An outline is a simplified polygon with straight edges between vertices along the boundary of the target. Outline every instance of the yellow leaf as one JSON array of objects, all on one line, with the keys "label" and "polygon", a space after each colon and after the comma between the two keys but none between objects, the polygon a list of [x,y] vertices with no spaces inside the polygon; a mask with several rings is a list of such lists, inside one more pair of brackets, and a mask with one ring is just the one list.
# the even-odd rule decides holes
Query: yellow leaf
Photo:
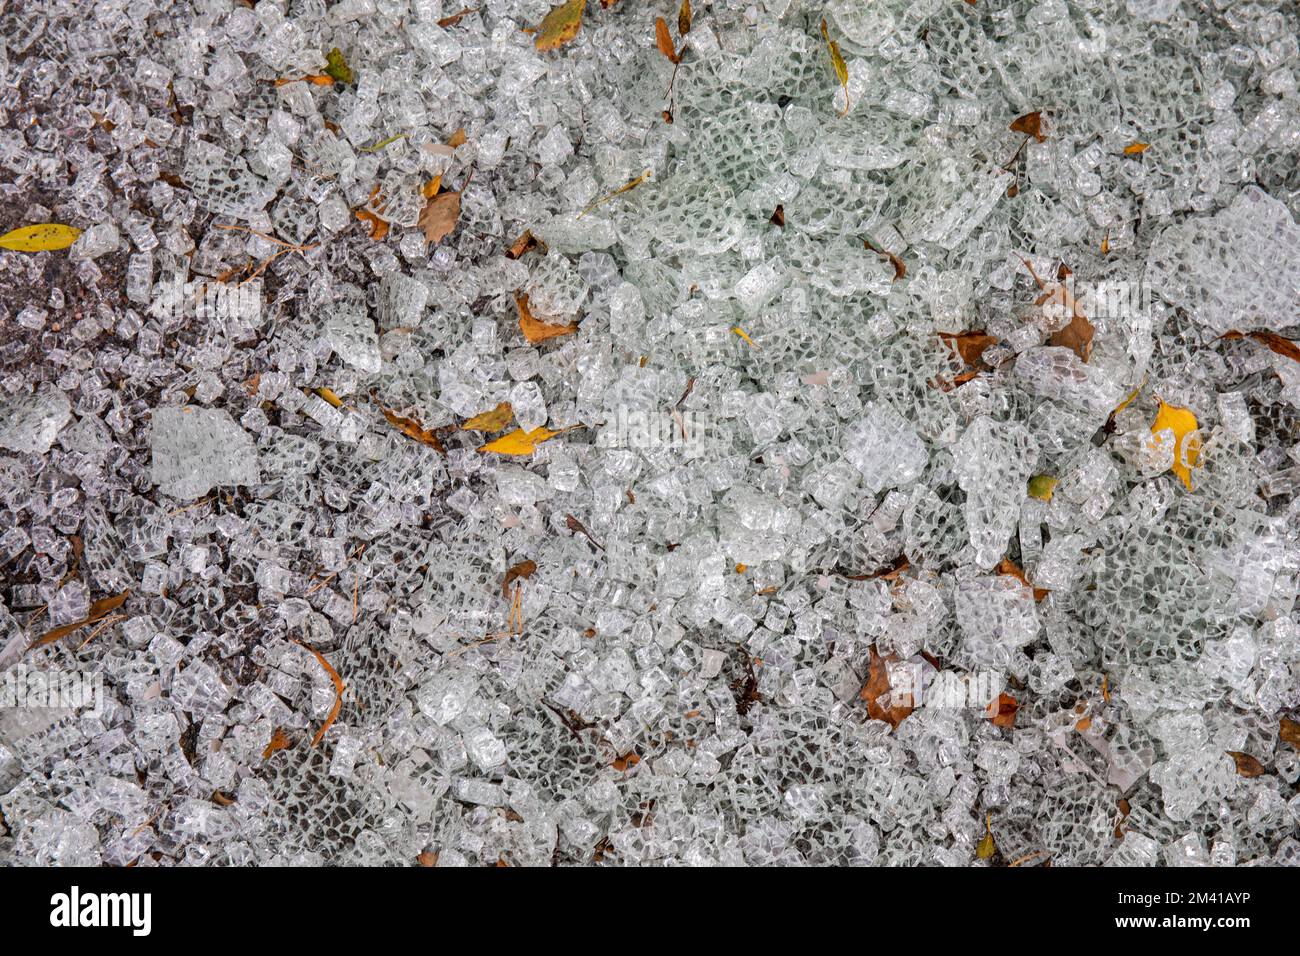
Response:
[{"label": "yellow leaf", "polygon": [[1143,383],[1134,389],[1110,414],[1113,417],[1130,405],[1136,399],[1145,383],[1145,378]]},{"label": "yellow leaf", "polygon": [[687,35],[690,31],[692,24],[692,12],[690,4],[690,0],[682,0],[678,16],[678,29],[679,37]]},{"label": "yellow leaf", "polygon": [[753,348],[758,349],[759,347],[749,336],[744,330],[737,326],[730,330]]},{"label": "yellow leaf", "polygon": [[1123,151],[1124,155],[1135,155],[1143,153],[1150,148],[1150,144],[1136,141],[1126,146]]},{"label": "yellow leaf", "polygon": [[1058,479],[1052,476],[1044,474],[1039,474],[1030,478],[1028,484],[1028,494],[1032,497],[1045,501],[1051,501],[1055,487],[1058,483]]},{"label": "yellow leaf", "polygon": [[29,252],[58,250],[71,246],[81,234],[81,229],[53,222],[22,227],[0,236],[0,248]]},{"label": "yellow leaf", "polygon": [[535,39],[535,47],[542,51],[554,49],[574,39],[580,30],[582,17],[587,0],[569,0],[550,11],[537,29]]},{"label": "yellow leaf", "polygon": [[342,401],[333,390],[327,387],[315,388],[315,393],[332,406],[336,408],[342,407],[343,403]]},{"label": "yellow leaf", "polygon": [[836,76],[844,90],[845,104],[841,115],[847,114],[849,107],[848,91],[847,86],[849,75],[847,65],[841,53],[837,42],[831,40],[825,18],[821,19],[821,32],[826,43]]},{"label": "yellow leaf", "polygon": [[461,426],[463,430],[477,430],[485,432],[496,432],[506,427],[513,418],[513,411],[510,402],[501,402],[492,410],[481,413],[469,419]]},{"label": "yellow leaf", "polygon": [[442,175],[438,174],[428,181],[422,189],[422,194],[424,198],[431,199],[436,196],[440,188]]},{"label": "yellow leaf", "polygon": [[482,446],[479,451],[515,456],[524,456],[531,455],[539,444],[563,433],[566,429],[555,431],[542,426],[527,432],[519,428]]},{"label": "yellow leaf", "polygon": [[981,860],[987,860],[991,858],[996,851],[996,845],[991,830],[991,815],[986,815],[986,834],[977,846],[976,855]]},{"label": "yellow leaf", "polygon": [[1151,427],[1152,435],[1158,435],[1167,430],[1172,433],[1174,441],[1174,462],[1171,469],[1190,491],[1192,487],[1190,468],[1197,466],[1201,444],[1198,421],[1190,410],[1169,405],[1161,400],[1156,418]]},{"label": "yellow leaf", "polygon": [[598,206],[642,184],[652,176],[652,170],[646,169],[642,174],[610,193],[595,200],[587,205],[575,218],[581,218]]}]

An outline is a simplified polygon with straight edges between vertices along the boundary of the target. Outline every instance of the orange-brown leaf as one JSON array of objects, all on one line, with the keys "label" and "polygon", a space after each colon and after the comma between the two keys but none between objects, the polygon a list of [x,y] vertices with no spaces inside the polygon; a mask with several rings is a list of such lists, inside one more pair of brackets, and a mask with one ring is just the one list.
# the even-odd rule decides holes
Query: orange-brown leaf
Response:
[{"label": "orange-brown leaf", "polygon": [[1080,304],[1074,297],[1067,286],[1062,284],[1052,288],[1039,298],[1037,305],[1049,303],[1071,316],[1069,323],[1051,335],[1048,340],[1049,345],[1068,348],[1076,353],[1083,362],[1088,362],[1090,358],[1095,328],[1084,313]]},{"label": "orange-brown leaf", "polygon": [[436,867],[439,857],[437,852],[426,850],[417,855],[417,862],[420,867]]},{"label": "orange-brown leaf", "polygon": [[984,330],[971,330],[958,333],[938,333],[944,342],[969,366],[976,367],[983,365],[983,353],[990,347],[998,343],[1000,339],[989,334]]},{"label": "orange-brown leaf", "polygon": [[285,731],[281,727],[276,727],[273,732],[272,738],[264,750],[262,755],[264,760],[270,758],[275,752],[289,748],[293,745]]},{"label": "orange-brown leaf", "polygon": [[446,450],[436,433],[424,428],[417,419],[400,416],[388,409],[381,409],[388,423],[405,435],[421,443],[433,448],[439,453],[445,456]]},{"label": "orange-brown leaf", "polygon": [[902,259],[893,253],[887,251],[876,247],[868,240],[864,240],[864,246],[869,250],[888,259],[895,271],[894,282],[906,277],[907,273],[906,266]]},{"label": "orange-brown leaf", "polygon": [[667,22],[661,17],[657,17],[655,21],[656,41],[657,49],[674,64],[680,63],[680,57],[676,51],[670,35]]},{"label": "orange-brown leaf", "polygon": [[690,31],[692,23],[692,12],[690,4],[690,0],[683,0],[679,9],[677,25],[679,37],[686,36]]},{"label": "orange-brown leaf", "polygon": [[38,648],[52,643],[88,625],[99,621],[122,605],[130,593],[130,588],[116,595],[100,599],[92,603],[86,617],[79,621],[63,625],[46,632],[32,644],[30,648]]},{"label": "orange-brown leaf", "polygon": [[612,764],[612,768],[620,772],[625,772],[631,767],[640,763],[640,757],[633,751],[614,759]]},{"label": "orange-brown leaf", "polygon": [[1284,717],[1280,719],[1279,728],[1279,738],[1283,741],[1296,746],[1300,746],[1300,722],[1299,722]]},{"label": "orange-brown leaf", "polygon": [[294,641],[313,655],[325,670],[335,688],[335,700],[324,722],[315,735],[312,742],[311,747],[316,747],[336,720],[341,709],[342,697],[346,686],[338,673],[319,651],[302,642]]},{"label": "orange-brown leaf", "polygon": [[1266,773],[1266,769],[1258,759],[1248,754],[1241,752],[1226,751],[1234,761],[1238,775],[1248,778],[1258,777]]},{"label": "orange-brown leaf", "polygon": [[545,244],[532,234],[531,230],[526,230],[512,244],[506,254],[509,259],[517,259],[533,249],[546,249]]},{"label": "orange-brown leaf", "polygon": [[1015,698],[1008,694],[1002,692],[996,701],[990,704],[991,722],[997,726],[1009,729],[1014,727],[1016,715],[1020,706]]},{"label": "orange-brown leaf", "polygon": [[1011,576],[1032,590],[1035,601],[1042,601],[1050,592],[1046,589],[1034,587],[1027,578],[1022,568],[1008,557],[1004,556],[995,570],[997,574]]},{"label": "orange-brown leaf", "polygon": [[778,204],[770,218],[771,223],[779,227],[784,228],[786,221],[783,204]]},{"label": "orange-brown leaf", "polygon": [[360,208],[354,211],[354,216],[369,226],[369,238],[375,241],[383,240],[388,233],[390,227],[388,222],[382,219],[373,212],[364,208]]},{"label": "orange-brown leaf", "polygon": [[537,570],[537,564],[531,560],[526,560],[512,566],[506,573],[503,580],[502,589],[503,597],[509,598],[510,586],[517,579],[527,579]]},{"label": "orange-brown leaf", "polygon": [[1151,147],[1149,143],[1135,141],[1125,147],[1123,151],[1124,155],[1139,155]]},{"label": "orange-brown leaf", "polygon": [[1042,116],[1041,111],[1035,111],[1023,115],[1014,120],[1009,127],[1011,131],[1034,137],[1039,142],[1043,142],[1046,138],[1042,132]]},{"label": "orange-brown leaf", "polygon": [[1236,329],[1223,334],[1222,338],[1233,340],[1245,338],[1250,338],[1264,345],[1275,353],[1296,361],[1300,363],[1300,344],[1293,340],[1287,339],[1275,333],[1267,331],[1256,331],[1244,334]]},{"label": "orange-brown leaf", "polygon": [[468,15],[478,11],[479,8],[464,8],[448,16],[444,17],[437,21],[437,25],[441,28],[445,29],[455,25],[463,18]]},{"label": "orange-brown leaf", "polygon": [[910,566],[910,562],[905,554],[900,554],[893,562],[873,572],[860,575],[840,574],[845,580],[858,581],[866,581],[880,579],[887,581],[897,580]]},{"label": "orange-brown leaf", "polygon": [[[873,644],[869,650],[870,656],[869,669],[867,681],[860,693],[860,697],[866,702],[869,718],[885,721],[895,728],[914,711],[914,706],[906,705],[895,705],[888,699],[891,694],[891,685],[888,674],[888,664],[899,661],[896,655],[881,656]],[[888,700],[889,706],[882,706],[880,700],[883,696]]]},{"label": "orange-brown leaf", "polygon": [[553,338],[573,334],[578,330],[578,323],[574,322],[567,325],[552,324],[536,318],[530,311],[527,294],[521,294],[516,295],[516,303],[518,308],[520,329],[527,340],[531,344],[536,345]]},{"label": "orange-brown leaf", "polygon": [[447,145],[456,148],[464,144],[467,140],[467,135],[464,128],[460,127],[455,131],[447,141]]}]

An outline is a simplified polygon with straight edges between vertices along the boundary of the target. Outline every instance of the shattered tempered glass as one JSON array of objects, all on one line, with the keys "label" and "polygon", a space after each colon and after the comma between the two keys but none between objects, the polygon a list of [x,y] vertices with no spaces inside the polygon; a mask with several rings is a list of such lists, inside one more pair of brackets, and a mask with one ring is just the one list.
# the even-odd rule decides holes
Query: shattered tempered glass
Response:
[{"label": "shattered tempered glass", "polygon": [[0,863],[83,865],[1158,865],[1300,864],[1300,50],[1300,11],[1292,0],[701,0],[687,17],[669,0],[549,11],[545,0],[264,0],[0,1]]}]

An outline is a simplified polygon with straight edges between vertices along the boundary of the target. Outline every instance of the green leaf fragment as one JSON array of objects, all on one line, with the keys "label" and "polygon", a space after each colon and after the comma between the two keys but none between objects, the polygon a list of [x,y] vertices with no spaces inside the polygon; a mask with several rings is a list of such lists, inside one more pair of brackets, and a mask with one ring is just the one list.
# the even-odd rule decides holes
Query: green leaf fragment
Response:
[{"label": "green leaf fragment", "polygon": [[325,73],[337,82],[348,84],[354,83],[354,76],[343,55],[339,48],[335,47],[327,54],[327,65]]}]

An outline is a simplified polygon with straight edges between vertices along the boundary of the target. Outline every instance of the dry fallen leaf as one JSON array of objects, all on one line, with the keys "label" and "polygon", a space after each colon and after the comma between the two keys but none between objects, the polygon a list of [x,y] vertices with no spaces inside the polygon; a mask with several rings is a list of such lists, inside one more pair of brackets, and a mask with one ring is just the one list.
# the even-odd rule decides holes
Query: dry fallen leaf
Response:
[{"label": "dry fallen leaf", "polygon": [[100,621],[123,604],[131,592],[127,589],[116,595],[99,599],[91,604],[87,615],[84,619],[57,627],[45,633],[31,645],[32,649],[50,644],[88,625]]},{"label": "dry fallen leaf", "polygon": [[1124,147],[1123,155],[1135,155],[1143,153],[1150,148],[1150,144],[1136,141]]},{"label": "dry fallen leaf", "polygon": [[425,232],[426,242],[434,244],[438,243],[455,229],[460,216],[462,191],[446,191],[431,198],[419,215],[418,224]]},{"label": "dry fallen leaf", "polygon": [[652,170],[647,169],[642,174],[615,190],[593,201],[581,210],[575,218],[580,219],[594,209],[608,201],[642,184],[652,176]]},{"label": "dry fallen leaf", "polygon": [[44,223],[18,228],[0,236],[0,248],[17,251],[32,252],[59,250],[71,246],[81,234],[81,230],[68,225],[53,223]]},{"label": "dry fallen leaf", "polygon": [[580,30],[582,16],[585,10],[586,0],[569,0],[550,11],[537,29],[534,41],[536,49],[543,51],[554,49],[574,39]]},{"label": "dry fallen leaf", "polygon": [[690,31],[692,23],[692,13],[690,0],[683,0],[679,9],[677,25],[678,29],[679,37],[686,36]]},{"label": "dry fallen leaf", "polygon": [[1023,115],[1014,120],[1009,127],[1011,131],[1034,137],[1039,142],[1043,142],[1046,138],[1042,132],[1042,116],[1041,111],[1035,111]]},{"label": "dry fallen leaf", "polygon": [[991,346],[997,344],[999,340],[994,336],[987,334],[983,329],[954,333],[942,332],[938,333],[943,341],[969,366],[976,367],[983,367],[983,353]]},{"label": "dry fallen leaf", "polygon": [[848,89],[848,83],[849,75],[847,65],[841,53],[838,43],[830,38],[827,22],[823,16],[820,25],[820,29],[828,50],[836,77],[844,92],[845,104],[839,115],[846,115],[850,107]]},{"label": "dry fallen leaf", "polygon": [[888,581],[897,580],[910,566],[910,562],[905,554],[900,554],[893,562],[873,572],[860,575],[838,573],[844,580],[858,581],[866,581],[880,579]]},{"label": "dry fallen leaf", "polygon": [[902,259],[893,253],[887,251],[877,247],[868,240],[864,240],[864,245],[868,250],[886,258],[891,264],[896,272],[892,281],[895,282],[906,277],[907,273],[906,266]]},{"label": "dry fallen leaf", "polygon": [[1248,754],[1241,752],[1225,751],[1234,761],[1237,774],[1243,777],[1252,778],[1260,776],[1266,773],[1266,769],[1258,759]]},{"label": "dry fallen leaf", "polygon": [[464,144],[467,140],[467,135],[464,128],[460,127],[455,131],[447,141],[447,145],[456,148]]},{"label": "dry fallen leaf", "polygon": [[532,314],[528,304],[528,295],[520,293],[516,295],[516,303],[519,315],[519,323],[521,331],[530,344],[536,345],[555,337],[570,335],[576,333],[579,327],[577,322],[566,325],[552,324],[539,319]]},{"label": "dry fallen leaf", "polygon": [[1082,312],[1077,302],[1063,286],[1059,286],[1052,296],[1059,296],[1064,306],[1072,311],[1071,320],[1065,327],[1052,334],[1048,340],[1049,345],[1068,348],[1076,353],[1082,361],[1089,362],[1095,329],[1089,320]]},{"label": "dry fallen leaf", "polygon": [[656,41],[657,49],[674,64],[679,64],[682,59],[675,49],[669,31],[667,22],[661,17],[657,17],[655,21]]},{"label": "dry fallen leaf", "polygon": [[1050,502],[1054,493],[1054,489],[1058,483],[1058,479],[1050,475],[1044,474],[1031,476],[1027,484],[1027,492],[1029,496],[1044,501]]},{"label": "dry fallen leaf", "polygon": [[526,432],[521,427],[477,449],[482,453],[488,452],[514,456],[525,456],[533,454],[536,450],[536,446],[571,429],[552,430],[542,426]]},{"label": "dry fallen leaf", "polygon": [[273,732],[272,738],[264,750],[262,755],[264,760],[270,758],[276,751],[287,749],[292,746],[291,740],[282,728],[276,727]]},{"label": "dry fallen leaf", "polygon": [[[860,692],[860,696],[866,703],[868,714],[871,719],[886,721],[895,728],[915,709],[911,705],[894,705],[890,697],[892,692],[888,672],[888,664],[898,662],[896,655],[881,656],[873,644],[869,650],[870,655],[868,680]],[[881,706],[880,699],[884,697],[890,706]]]},{"label": "dry fallen leaf", "polygon": [[354,80],[353,73],[339,48],[335,47],[331,49],[327,55],[327,65],[325,74],[335,81],[346,84],[351,84]]},{"label": "dry fallen leaf", "polygon": [[633,751],[616,758],[611,765],[614,769],[620,772],[625,772],[631,767],[640,763],[640,757]]},{"label": "dry fallen leaf", "polygon": [[468,430],[481,431],[489,433],[498,431],[509,425],[513,418],[513,411],[510,402],[501,402],[493,409],[475,416],[468,420],[461,426],[462,430]]},{"label": "dry fallen leaf", "polygon": [[783,204],[778,204],[770,218],[771,224],[784,228],[786,222]]},{"label": "dry fallen leaf", "polygon": [[981,860],[987,860],[993,857],[996,851],[996,845],[991,830],[991,814],[986,814],[986,833],[977,846],[976,851],[977,858]]},{"label": "dry fallen leaf", "polygon": [[321,86],[333,86],[335,81],[332,77],[322,74],[312,74],[310,75],[280,78],[274,81],[274,86],[278,88],[290,84],[300,82],[306,82]]},{"label": "dry fallen leaf", "polygon": [[367,209],[361,208],[354,211],[355,217],[369,226],[369,238],[375,241],[380,241],[385,238],[389,230],[389,223]]},{"label": "dry fallen leaf", "polygon": [[1300,746],[1300,722],[1283,717],[1279,723],[1279,738],[1283,741],[1296,746]]},{"label": "dry fallen leaf", "polygon": [[300,641],[294,641],[312,654],[326,672],[335,687],[335,700],[324,722],[314,737],[311,746],[316,747],[336,720],[341,709],[342,697],[346,687],[340,676],[319,651]]},{"label": "dry fallen leaf", "polygon": [[1023,569],[1008,557],[1004,556],[995,570],[999,575],[1011,576],[1032,590],[1035,601],[1041,602],[1048,594],[1049,590],[1034,587],[1029,581]]},{"label": "dry fallen leaf", "polygon": [[546,246],[529,230],[527,230],[517,238],[506,253],[507,258],[517,259],[533,249],[540,249],[545,250]]},{"label": "dry fallen leaf", "polygon": [[445,29],[455,25],[466,16],[478,11],[479,8],[464,8],[448,16],[444,17],[437,21],[437,25],[441,28]]},{"label": "dry fallen leaf", "polygon": [[1174,459],[1171,469],[1184,484],[1188,490],[1192,490],[1191,469],[1197,465],[1201,443],[1198,430],[1198,422],[1194,414],[1188,409],[1171,406],[1161,400],[1156,418],[1151,427],[1153,436],[1167,430],[1171,431],[1174,439]]},{"label": "dry fallen leaf", "polygon": [[436,433],[423,428],[419,421],[413,418],[403,417],[388,409],[381,409],[388,423],[408,437],[435,449],[439,454],[446,455],[446,450]]},{"label": "dry fallen leaf", "polygon": [[1070,320],[1065,326],[1052,334],[1047,341],[1050,345],[1072,349],[1084,362],[1089,362],[1095,329],[1083,311],[1081,304],[1073,294],[1069,280],[1072,272],[1063,262],[1058,270],[1057,283],[1050,285],[1041,278],[1027,259],[1018,256],[1042,293],[1034,304],[1046,313],[1051,312],[1053,317],[1069,315]]},{"label": "dry fallen leaf", "polygon": [[1008,694],[1002,692],[996,701],[990,704],[989,709],[991,722],[996,726],[1009,729],[1014,727],[1015,720],[1019,705],[1015,698]]},{"label": "dry fallen leaf", "polygon": [[334,408],[340,408],[344,405],[342,401],[333,390],[327,387],[313,389],[315,395],[316,394]]},{"label": "dry fallen leaf", "polygon": [[603,551],[603,547],[591,534],[581,521],[571,514],[567,514],[565,517],[566,526],[571,532],[583,534],[594,546]]},{"label": "dry fallen leaf", "polygon": [[427,850],[420,853],[417,857],[417,862],[420,867],[436,867],[439,857],[437,852]]},{"label": "dry fallen leaf", "polygon": [[1249,338],[1263,344],[1276,354],[1300,362],[1300,343],[1283,337],[1275,333],[1267,331],[1256,331],[1244,334],[1236,329],[1225,333],[1220,337],[1231,340],[1238,340],[1244,338]]},{"label": "dry fallen leaf", "polygon": [[537,564],[531,560],[526,560],[512,566],[505,574],[502,585],[502,596],[508,599],[510,595],[510,586],[518,579],[527,579],[537,570]]}]

